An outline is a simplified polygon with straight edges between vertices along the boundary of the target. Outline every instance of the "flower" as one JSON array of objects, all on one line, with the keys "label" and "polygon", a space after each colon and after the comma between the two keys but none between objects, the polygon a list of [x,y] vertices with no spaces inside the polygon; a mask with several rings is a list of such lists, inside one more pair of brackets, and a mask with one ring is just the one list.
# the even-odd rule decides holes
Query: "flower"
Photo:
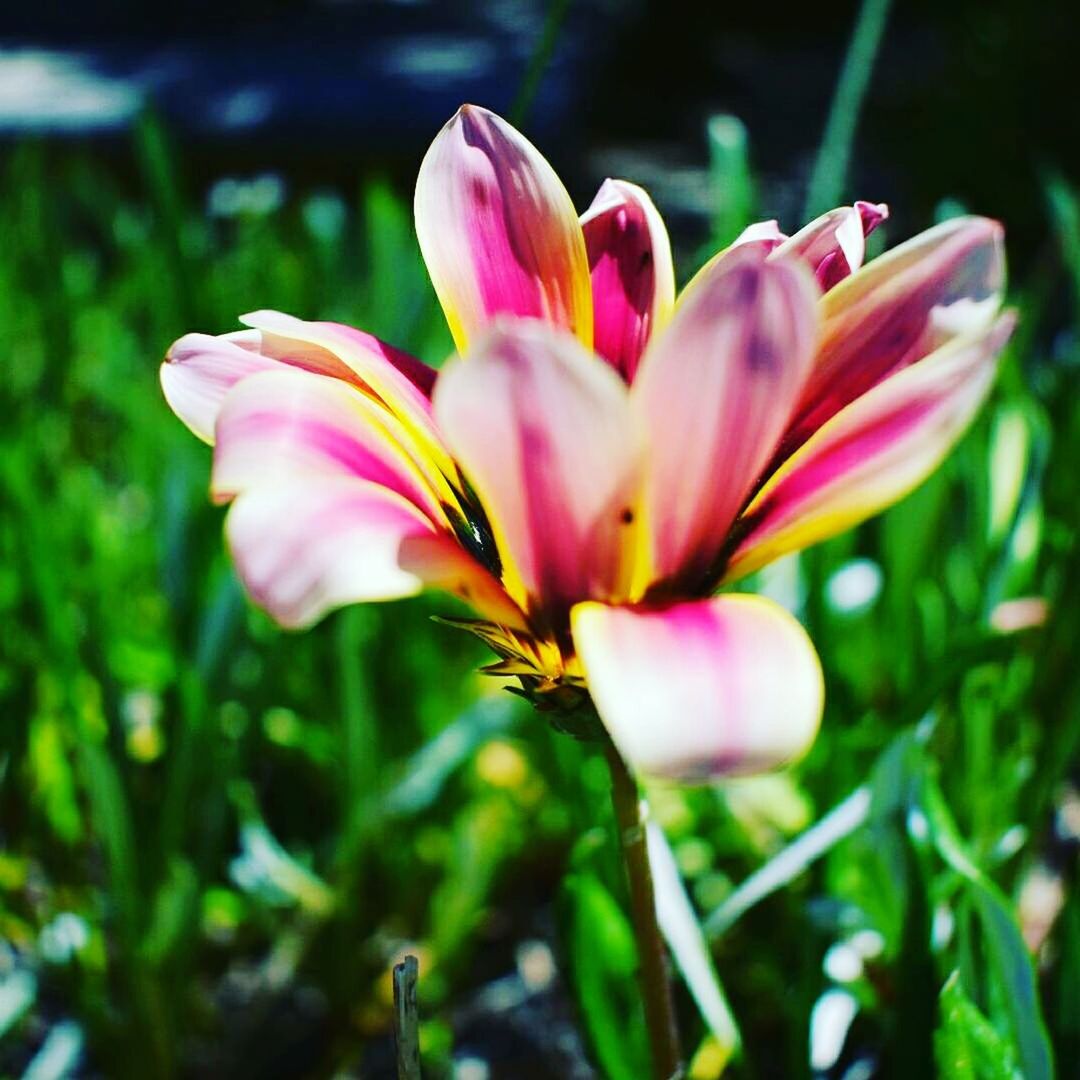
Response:
[{"label": "flower", "polygon": [[534,702],[568,715],[588,697],[622,756],[646,775],[693,780],[772,767],[801,755],[816,733],[823,705],[822,673],[814,648],[796,619],[767,599],[716,590],[770,561],[845,530],[901,498],[934,469],[966,428],[988,391],[1014,319],[1000,310],[1004,277],[1001,226],[968,216],[935,227],[864,266],[865,237],[888,213],[868,202],[831,211],[788,238],[771,221],[753,226],[699,271],[676,302],[671,253],[663,223],[645,191],[610,179],[580,220],[555,172],[531,144],[497,115],[467,105],[442,129],[421,165],[414,204],[420,245],[459,352],[439,371],[359,330],[262,311],[242,318],[248,329],[218,337],[190,333],[172,346],[160,372],[166,399],[193,432],[214,445],[212,497],[231,504],[225,533],[250,596],[286,627],[304,627],[338,605],[406,596],[431,586],[469,602],[479,618],[460,621],[490,644],[501,659],[488,670],[518,678]]}]

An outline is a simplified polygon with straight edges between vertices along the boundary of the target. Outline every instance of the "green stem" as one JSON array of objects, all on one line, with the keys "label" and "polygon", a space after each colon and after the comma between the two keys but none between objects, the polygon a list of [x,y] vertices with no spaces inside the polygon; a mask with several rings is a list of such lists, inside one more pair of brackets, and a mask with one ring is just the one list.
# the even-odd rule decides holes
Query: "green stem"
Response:
[{"label": "green stem", "polygon": [[612,781],[612,797],[620,847],[627,873],[630,898],[631,918],[638,950],[638,982],[643,1001],[655,1080],[672,1080],[683,1075],[682,1057],[678,1039],[665,946],[657,923],[655,899],[646,843],[646,832],[637,785],[614,746],[608,742],[605,748]]}]

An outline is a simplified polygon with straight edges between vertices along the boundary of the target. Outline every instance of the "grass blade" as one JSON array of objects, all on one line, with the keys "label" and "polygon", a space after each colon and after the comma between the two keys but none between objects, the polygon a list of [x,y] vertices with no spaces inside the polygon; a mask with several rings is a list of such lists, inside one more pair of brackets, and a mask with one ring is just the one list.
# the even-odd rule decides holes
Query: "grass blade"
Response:
[{"label": "grass blade", "polygon": [[739,1031],[727,1001],[696,914],[687,895],[673,854],[662,830],[653,820],[647,824],[649,858],[655,889],[658,921],[666,941],[701,1014],[727,1061],[740,1045]]},{"label": "grass blade", "polygon": [[821,819],[744,881],[705,921],[705,931],[708,938],[717,939],[749,909],[774,892],[792,881],[812,863],[861,826],[869,817],[872,800],[870,786],[860,786]]},{"label": "grass blade", "polygon": [[536,96],[543,76],[553,55],[562,23],[570,6],[570,0],[551,0],[541,36],[530,60],[521,84],[509,112],[509,120],[517,127],[523,127]]},{"label": "grass blade", "polygon": [[808,221],[838,204],[843,197],[849,164],[860,112],[888,17],[891,0],[863,0],[831,106],[825,130],[808,186],[803,218]]}]

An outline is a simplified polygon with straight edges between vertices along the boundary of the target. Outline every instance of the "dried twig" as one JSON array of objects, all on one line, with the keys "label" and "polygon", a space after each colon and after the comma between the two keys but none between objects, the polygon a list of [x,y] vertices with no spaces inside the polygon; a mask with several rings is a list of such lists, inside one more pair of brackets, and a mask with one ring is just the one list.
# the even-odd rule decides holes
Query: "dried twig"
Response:
[{"label": "dried twig", "polygon": [[398,1076],[399,1080],[421,1080],[419,1049],[419,1021],[417,999],[418,962],[416,956],[408,955],[393,970],[394,1023]]}]

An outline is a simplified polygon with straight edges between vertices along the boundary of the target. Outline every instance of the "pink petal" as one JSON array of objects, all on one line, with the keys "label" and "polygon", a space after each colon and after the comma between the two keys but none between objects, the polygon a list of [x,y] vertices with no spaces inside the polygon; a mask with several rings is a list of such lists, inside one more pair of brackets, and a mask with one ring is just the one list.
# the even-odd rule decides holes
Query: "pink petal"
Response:
[{"label": "pink petal", "polygon": [[996,370],[996,359],[1011,334],[1016,318],[1006,313],[989,329],[957,338],[915,366],[899,372],[839,412],[775,473],[750,505],[739,527],[743,536],[724,578],[733,581],[787,552],[803,548],[849,528],[904,497],[937,467],[970,423],[990,389]]},{"label": "pink petal", "polygon": [[339,475],[374,481],[399,493],[436,523],[447,521],[439,501],[453,502],[453,496],[438,471],[427,467],[425,455],[402,424],[389,412],[350,383],[275,364],[276,369],[249,376],[227,396],[217,421],[212,490],[217,501],[226,501],[245,490],[261,484],[275,484],[304,478]]},{"label": "pink petal", "polygon": [[624,181],[606,179],[589,209],[581,218],[591,276],[594,318],[594,350],[609,361],[628,382],[632,380],[642,352],[653,330],[668,319],[674,304],[675,286],[670,242],[663,221],[648,195],[640,188]]},{"label": "pink petal", "polygon": [[885,203],[875,204],[859,201],[852,206],[835,209],[814,220],[777,248],[777,255],[797,255],[809,263],[823,290],[827,291],[861,267],[865,256],[865,239],[888,215],[888,208]]},{"label": "pink petal", "polygon": [[402,568],[420,577],[427,586],[451,593],[467,603],[482,617],[501,626],[530,633],[530,627],[522,610],[509,596],[502,584],[465,551],[453,537],[441,532],[437,535],[412,536],[404,542],[399,553],[399,563]]},{"label": "pink petal", "polygon": [[419,576],[401,567],[398,554],[405,539],[435,535],[434,527],[424,514],[396,493],[368,482],[340,476],[315,479],[308,476],[273,485],[266,484],[250,489],[235,501],[227,517],[226,536],[239,573],[253,600],[289,629],[309,626],[331,609],[353,602],[392,599],[419,593],[425,585]]},{"label": "pink petal", "polygon": [[160,380],[166,401],[175,413],[197,437],[210,444],[214,442],[214,427],[221,404],[229,390],[244,377],[278,366],[275,362],[260,355],[257,349],[257,335],[250,331],[217,337],[203,334],[187,334],[172,345],[160,370]]},{"label": "pink petal", "polygon": [[575,333],[587,347],[593,342],[591,292],[584,240],[570,197],[550,165],[520,133],[493,113],[475,106],[464,106],[437,136],[420,166],[415,198],[416,229],[421,250],[459,351],[498,313],[542,318]]},{"label": "pink petal", "polygon": [[736,248],[749,248],[763,255],[769,255],[788,238],[781,232],[775,219],[770,219],[747,226],[729,246],[717,252],[699,269],[685,286],[678,298],[678,303],[681,307],[695,291],[701,283],[711,280],[717,265],[727,259]]},{"label": "pink petal", "polygon": [[1004,262],[1001,225],[988,219],[970,217],[948,221],[891,250],[830,290],[821,302],[824,321],[818,354],[784,445],[785,454],[790,453],[839,410],[895,372],[922,359],[958,333],[988,326],[999,309],[1004,282]]},{"label": "pink petal", "polygon": [[780,231],[777,220],[771,219],[747,226],[732,243],[731,247],[739,246],[747,244],[759,244],[765,246],[769,252],[774,250],[787,240],[786,235]]},{"label": "pink petal", "polygon": [[[884,203],[873,203],[863,200],[857,200],[853,205],[859,216],[863,238],[869,237],[879,225],[889,218],[889,206]],[[859,267],[852,265],[852,273]]]},{"label": "pink petal", "polygon": [[318,322],[314,325],[334,332],[350,343],[357,351],[381,357],[416,387],[424,397],[430,399],[437,376],[437,371],[409,353],[390,345],[365,331],[338,322]]},{"label": "pink petal", "polygon": [[630,394],[647,436],[646,524],[650,532],[653,576],[678,588],[698,588],[704,581],[761,469],[770,460],[809,370],[816,338],[818,290],[807,268],[790,260],[768,261],[763,246],[748,244],[729,249],[703,273],[678,305],[672,321],[648,347]]},{"label": "pink petal", "polygon": [[638,451],[625,386],[609,365],[584,349],[574,338],[535,320],[497,324],[466,357],[444,367],[435,390],[435,411],[442,431],[488,514],[504,565],[504,579],[512,595],[543,624],[558,628],[573,603],[590,596],[613,597],[625,594],[633,556],[634,514],[638,496]]},{"label": "pink petal", "polygon": [[[197,436],[207,443],[213,443],[216,418],[224,397],[237,382],[255,372],[274,369],[282,363],[348,381],[367,389],[367,384],[357,370],[330,350],[294,340],[289,345],[285,339],[263,334],[258,330],[246,330],[219,336],[192,333],[181,338],[170,348],[160,372],[163,392],[171,408]],[[436,373],[420,361],[364,332],[337,324],[312,324],[331,328],[351,344],[353,351],[372,357],[370,366],[382,363],[400,372],[401,382],[413,383],[413,392],[429,399]]]},{"label": "pink petal", "polygon": [[423,446],[432,463],[449,478],[455,475],[454,465],[446,451],[433,421],[429,396],[421,384],[429,385],[434,381],[419,374],[420,361],[410,358],[369,335],[337,323],[309,322],[275,311],[258,311],[241,317],[242,322],[260,332],[260,349],[263,354],[290,364],[343,377],[355,383],[393,414]]},{"label": "pink petal", "polygon": [[596,603],[577,605],[572,614],[573,637],[597,711],[617,748],[634,769],[654,777],[689,782],[769,770],[799,758],[813,742],[823,709],[823,678],[816,652],[799,622],[773,602],[756,596],[725,595],[656,609],[615,608]]},{"label": "pink petal", "polygon": [[521,626],[520,614],[491,577],[446,535],[438,532],[424,514],[396,493],[369,482],[342,476],[294,478],[275,485],[264,484],[243,492],[234,503],[227,518],[226,533],[237,569],[252,599],[287,628],[307,627],[331,610],[349,603],[392,599],[416,594],[429,584],[467,597],[483,615]]}]

